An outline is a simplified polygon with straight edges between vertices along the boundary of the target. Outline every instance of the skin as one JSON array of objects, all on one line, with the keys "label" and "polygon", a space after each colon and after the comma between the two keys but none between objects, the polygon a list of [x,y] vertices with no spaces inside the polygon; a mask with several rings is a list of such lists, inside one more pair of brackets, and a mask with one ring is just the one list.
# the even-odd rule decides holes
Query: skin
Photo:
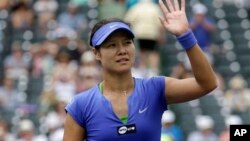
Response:
[{"label": "skin", "polygon": [[[132,77],[131,68],[134,62],[135,52],[135,48],[132,40],[124,32],[116,31],[101,45],[101,47],[99,50],[93,49],[96,59],[100,61],[102,65],[103,69],[103,94],[112,104],[113,109],[117,116],[119,117],[128,115],[128,110],[127,99],[129,95],[130,95],[134,88],[134,82]],[[165,87],[166,103],[171,104],[189,101],[200,97],[205,95],[217,87],[217,83],[215,75],[210,65],[203,54],[199,46],[197,44],[186,52],[191,62],[194,78],[181,79],[177,79],[169,77],[165,77]],[[166,6],[159,0],[159,4],[162,10],[164,17],[159,17],[160,20],[164,28],[169,32],[177,36],[182,34],[188,31],[189,27],[185,11],[185,0],[182,0],[180,8],[177,0],[175,0],[173,4],[168,0],[166,2]],[[65,124],[64,141],[82,141],[85,135],[85,129],[79,126],[72,118],[68,113],[67,115]],[[127,61],[119,61],[122,59]],[[125,96],[124,91],[127,91]]]}]

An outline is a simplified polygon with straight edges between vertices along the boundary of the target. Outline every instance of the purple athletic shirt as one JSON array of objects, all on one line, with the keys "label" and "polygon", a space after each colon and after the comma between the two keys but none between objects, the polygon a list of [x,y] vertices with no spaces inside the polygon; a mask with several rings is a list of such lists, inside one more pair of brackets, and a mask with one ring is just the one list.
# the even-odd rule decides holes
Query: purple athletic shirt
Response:
[{"label": "purple athletic shirt", "polygon": [[71,102],[67,105],[65,109],[81,127],[83,127],[86,131],[85,133],[87,141],[160,141],[161,129],[161,118],[163,113],[167,108],[166,98],[164,94],[165,90],[165,77],[160,76],[144,79],[134,78],[135,84],[134,90],[128,99],[128,121],[125,125],[121,121],[115,114],[112,108],[111,102],[103,96],[99,89],[97,85],[90,89],[74,96]]}]

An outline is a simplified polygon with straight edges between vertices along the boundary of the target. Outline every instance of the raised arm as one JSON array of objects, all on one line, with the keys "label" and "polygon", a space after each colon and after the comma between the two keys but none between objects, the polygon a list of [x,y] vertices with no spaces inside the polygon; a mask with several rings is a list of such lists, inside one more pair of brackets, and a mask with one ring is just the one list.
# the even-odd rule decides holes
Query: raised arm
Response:
[{"label": "raised arm", "polygon": [[212,68],[198,45],[196,40],[189,28],[188,22],[185,11],[185,0],[181,0],[181,4],[180,6],[178,0],[174,0],[173,4],[170,0],[166,0],[166,5],[160,0],[159,0],[159,4],[164,16],[165,17],[160,17],[160,21],[167,31],[171,33],[176,36],[178,40],[182,45],[184,49],[185,49],[190,61],[194,75],[194,78],[181,79],[177,79],[168,77],[165,78],[165,93],[168,104],[183,102],[189,101],[200,97],[205,95],[217,87],[217,83],[215,74]]}]

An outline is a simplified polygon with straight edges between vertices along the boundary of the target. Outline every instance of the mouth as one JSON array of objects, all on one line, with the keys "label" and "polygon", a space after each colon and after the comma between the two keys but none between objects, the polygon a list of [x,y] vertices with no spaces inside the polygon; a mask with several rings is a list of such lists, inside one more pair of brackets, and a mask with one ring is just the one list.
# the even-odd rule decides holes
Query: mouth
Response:
[{"label": "mouth", "polygon": [[115,62],[120,63],[125,63],[129,61],[130,60],[126,58],[123,58],[119,59]]}]

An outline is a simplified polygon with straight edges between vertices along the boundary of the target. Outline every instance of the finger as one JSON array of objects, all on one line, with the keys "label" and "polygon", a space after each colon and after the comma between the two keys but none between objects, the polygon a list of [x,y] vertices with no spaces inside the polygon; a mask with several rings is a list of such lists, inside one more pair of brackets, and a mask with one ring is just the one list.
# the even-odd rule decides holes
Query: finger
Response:
[{"label": "finger", "polygon": [[163,27],[164,25],[164,28],[167,23],[168,25],[167,19],[166,21],[163,17],[159,17],[159,19]]},{"label": "finger", "polygon": [[181,0],[181,10],[184,11],[185,11],[185,0]]},{"label": "finger", "polygon": [[165,17],[166,17],[169,12],[168,10],[162,1],[163,0],[159,0],[159,4],[162,11]]},{"label": "finger", "polygon": [[180,9],[178,0],[174,0],[174,6],[176,11],[179,11]]},{"label": "finger", "polygon": [[166,0],[167,5],[170,11],[171,12],[175,11],[174,10],[171,0]]}]

